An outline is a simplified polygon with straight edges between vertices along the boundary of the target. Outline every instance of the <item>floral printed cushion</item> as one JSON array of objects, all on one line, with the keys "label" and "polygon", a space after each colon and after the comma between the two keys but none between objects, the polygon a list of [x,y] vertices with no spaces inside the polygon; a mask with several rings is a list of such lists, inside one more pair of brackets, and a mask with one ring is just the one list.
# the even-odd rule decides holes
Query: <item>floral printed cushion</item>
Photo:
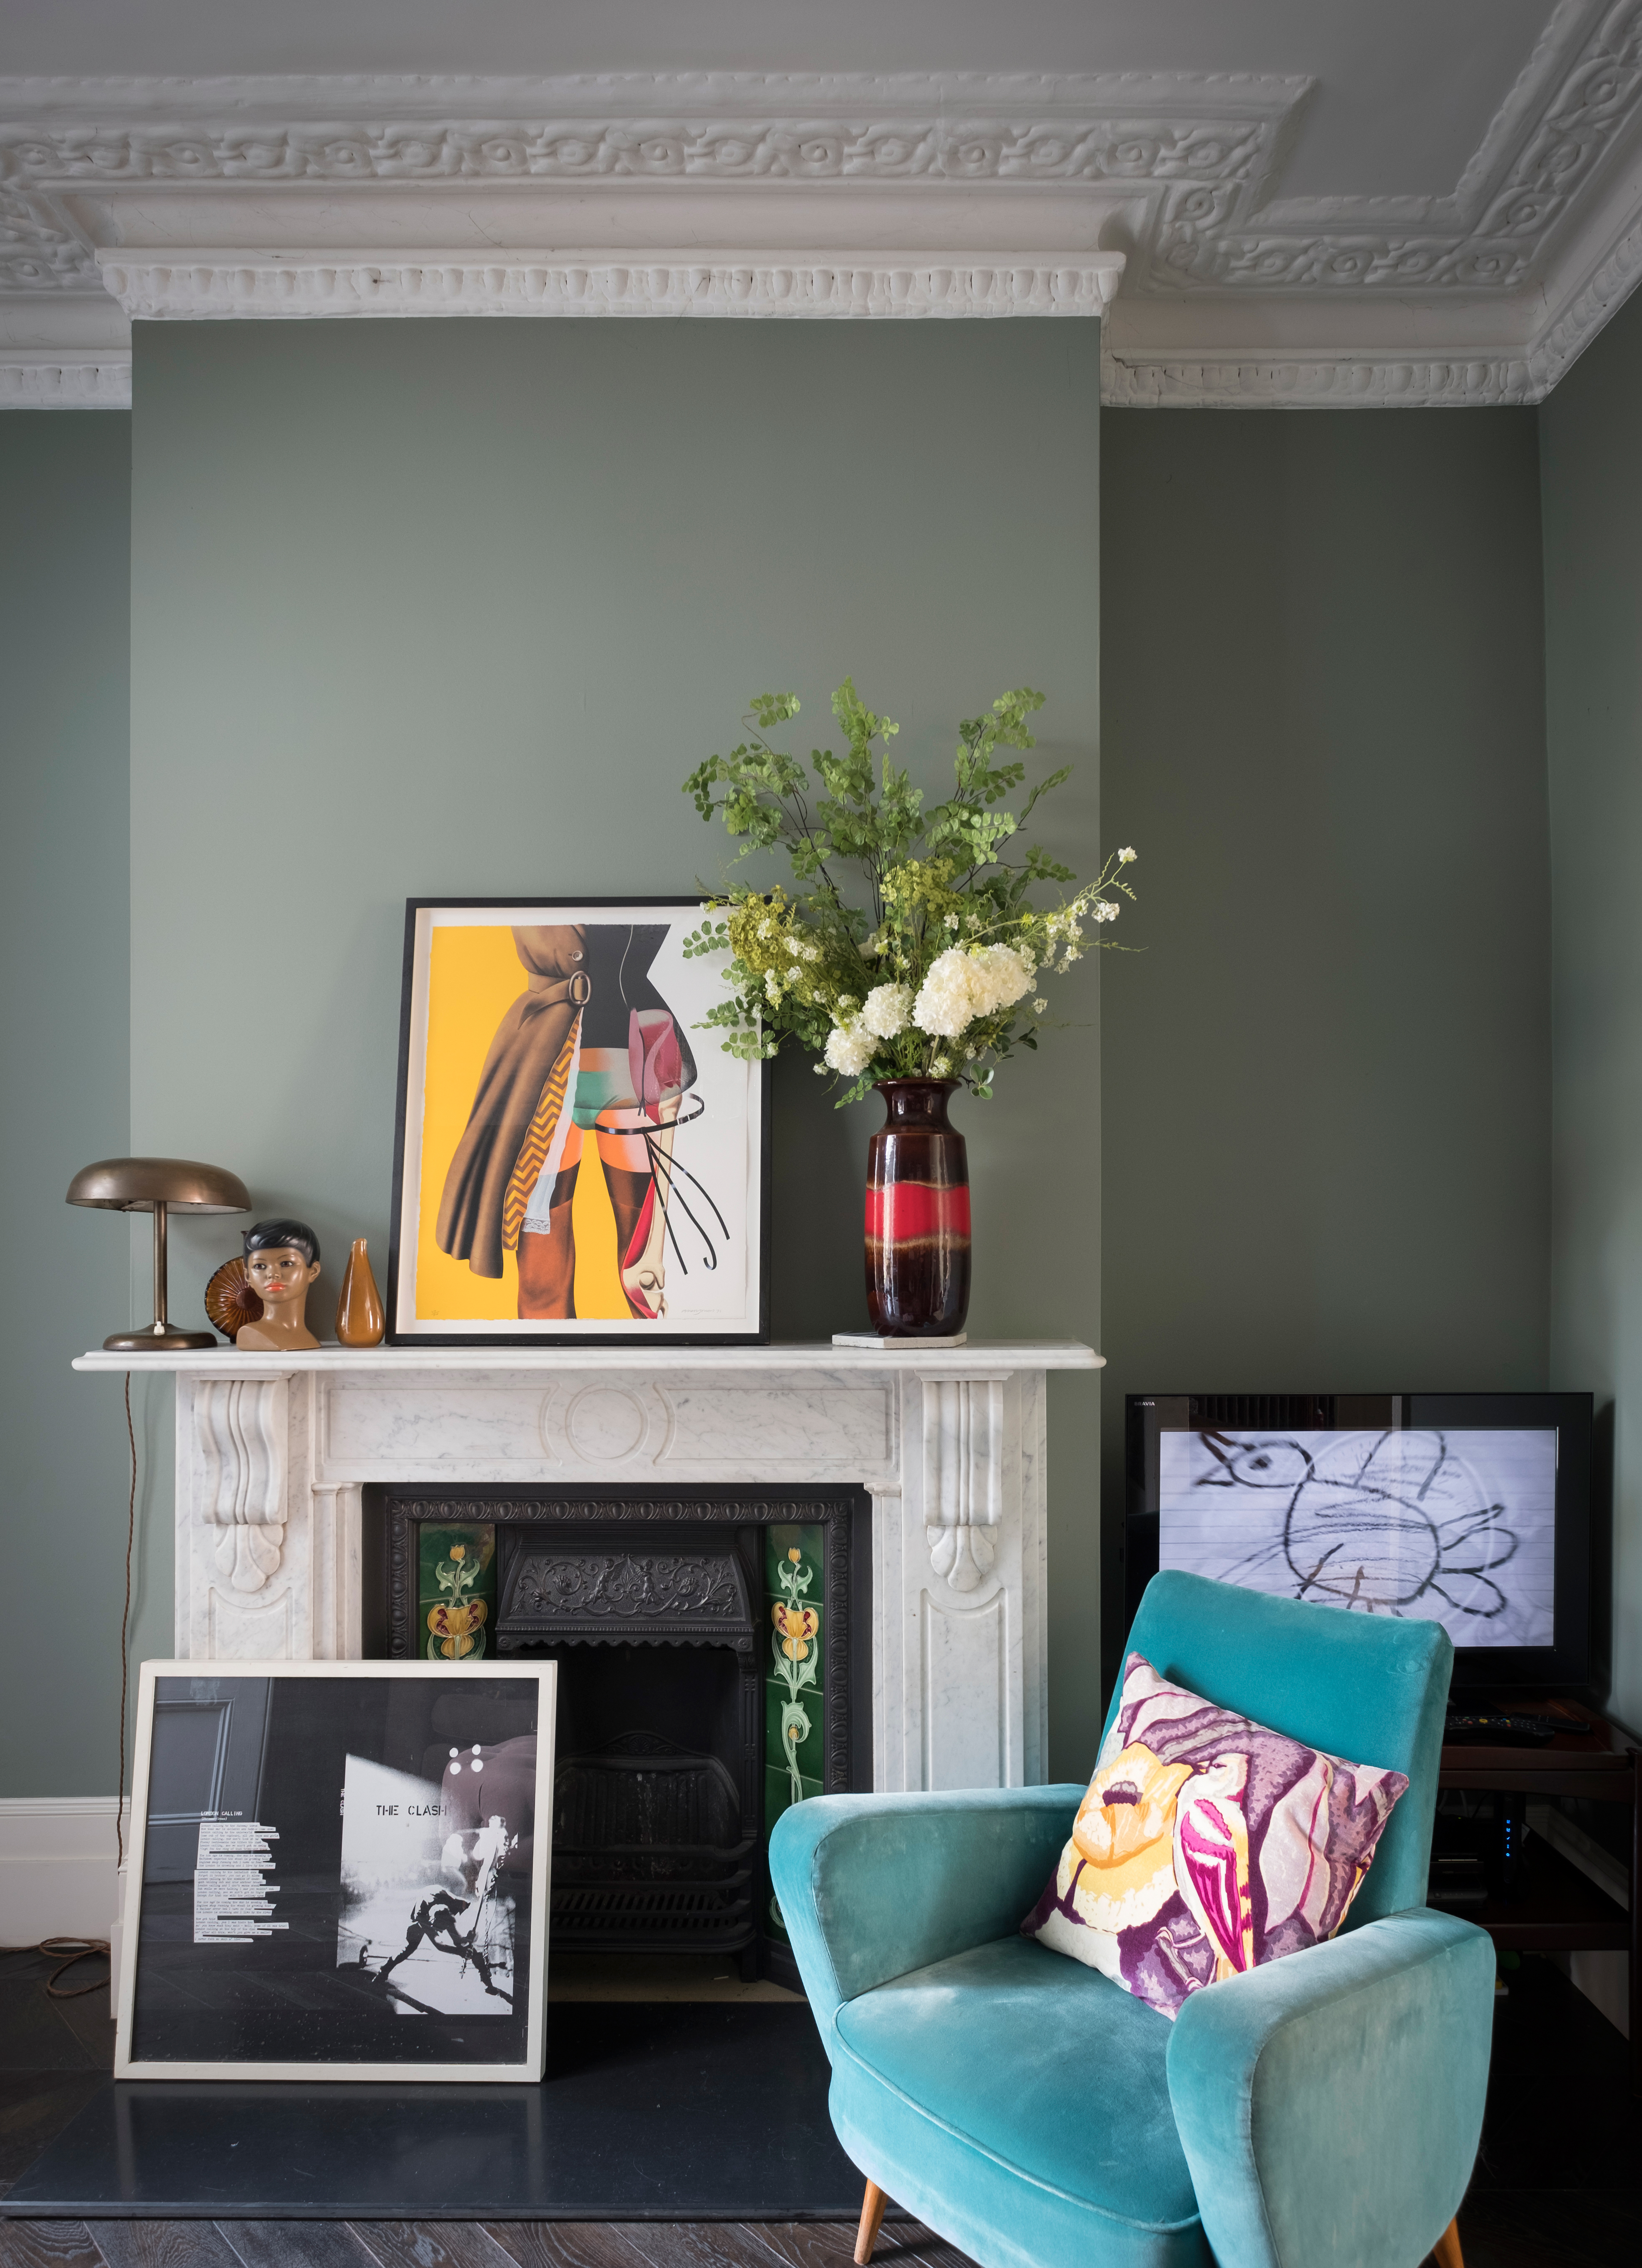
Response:
[{"label": "floral printed cushion", "polygon": [[1140,1654],[1128,1655],[1119,1708],[1055,1872],[1021,1931],[1093,1967],[1172,2019],[1188,1996],[1205,1986],[1329,1938],[1340,1927],[1407,1778],[1399,1772],[1351,1764],[1260,1726],[1164,1681]]}]

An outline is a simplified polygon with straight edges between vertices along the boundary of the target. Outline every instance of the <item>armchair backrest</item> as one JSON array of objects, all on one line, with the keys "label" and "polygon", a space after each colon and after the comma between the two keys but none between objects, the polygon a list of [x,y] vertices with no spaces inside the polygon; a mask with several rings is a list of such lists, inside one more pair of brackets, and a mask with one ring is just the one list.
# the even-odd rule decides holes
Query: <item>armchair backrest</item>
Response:
[{"label": "armchair backrest", "polygon": [[[1153,1578],[1143,1596],[1125,1650],[1141,1653],[1163,1677],[1277,1731],[1359,1764],[1406,1773],[1411,1786],[1396,1804],[1345,1927],[1426,1904],[1433,1822],[1454,1646],[1437,1622],[1356,1613],[1271,1596],[1183,1572],[1168,1572]],[[1105,1729],[1111,1730],[1121,1688],[1114,1695]]]}]

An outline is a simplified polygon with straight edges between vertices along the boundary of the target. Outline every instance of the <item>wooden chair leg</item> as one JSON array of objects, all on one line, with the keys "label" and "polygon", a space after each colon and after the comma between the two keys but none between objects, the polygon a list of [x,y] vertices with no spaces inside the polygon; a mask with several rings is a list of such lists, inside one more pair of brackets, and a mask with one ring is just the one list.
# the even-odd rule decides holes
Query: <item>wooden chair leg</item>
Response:
[{"label": "wooden chair leg", "polygon": [[1465,2268],[1456,2220],[1452,2221],[1433,2249],[1433,2257],[1439,2268]]},{"label": "wooden chair leg", "polygon": [[[883,2191],[869,2179],[866,2186],[854,2257],[860,2268],[864,2268],[869,2263],[889,2199]],[[1455,2268],[1462,2268],[1456,2257]],[[1443,2268],[1450,2268],[1445,2260]]]}]

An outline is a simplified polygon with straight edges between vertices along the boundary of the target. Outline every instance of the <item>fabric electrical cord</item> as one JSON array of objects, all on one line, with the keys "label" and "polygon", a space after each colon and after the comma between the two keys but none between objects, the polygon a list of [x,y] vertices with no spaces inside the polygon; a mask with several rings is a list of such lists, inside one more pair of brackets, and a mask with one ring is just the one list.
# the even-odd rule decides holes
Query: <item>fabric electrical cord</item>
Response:
[{"label": "fabric electrical cord", "polygon": [[123,1813],[128,1677],[128,1623],[131,1591],[131,1572],[135,1531],[135,1509],[137,1478],[137,1461],[131,1408],[131,1373],[125,1373],[124,1402],[129,1452],[129,1485],[124,1593],[121,1628],[121,1689],[116,1828],[118,1868],[123,1868]]}]

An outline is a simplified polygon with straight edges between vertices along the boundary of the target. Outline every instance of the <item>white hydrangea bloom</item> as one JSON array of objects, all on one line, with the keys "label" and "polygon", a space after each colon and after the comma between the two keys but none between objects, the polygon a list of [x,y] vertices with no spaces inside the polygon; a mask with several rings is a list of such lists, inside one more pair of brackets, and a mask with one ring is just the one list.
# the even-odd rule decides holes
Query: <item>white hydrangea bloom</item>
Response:
[{"label": "white hydrangea bloom", "polygon": [[975,998],[978,971],[972,957],[960,948],[949,947],[936,957],[928,968],[912,1009],[913,1020],[920,1029],[935,1036],[957,1037],[979,1012]]},{"label": "white hydrangea bloom", "polygon": [[971,956],[978,974],[976,988],[977,1013],[988,1014],[1021,999],[1030,988],[1036,974],[1035,965],[1016,949],[1002,943],[973,950]]},{"label": "white hydrangea bloom", "polygon": [[866,1070],[876,1050],[876,1042],[871,1035],[854,1023],[847,1025],[835,1025],[828,1035],[824,1052],[826,1064],[835,1071],[850,1078],[858,1076]]},{"label": "white hydrangea bloom", "polygon": [[893,1037],[905,1029],[912,1006],[912,995],[909,986],[892,983],[879,985],[868,993],[861,1015],[861,1024],[866,1031],[883,1038]]},{"label": "white hydrangea bloom", "polygon": [[1099,923],[1106,923],[1117,919],[1120,910],[1118,904],[1114,902],[1098,900],[1093,909],[1095,919]]}]

